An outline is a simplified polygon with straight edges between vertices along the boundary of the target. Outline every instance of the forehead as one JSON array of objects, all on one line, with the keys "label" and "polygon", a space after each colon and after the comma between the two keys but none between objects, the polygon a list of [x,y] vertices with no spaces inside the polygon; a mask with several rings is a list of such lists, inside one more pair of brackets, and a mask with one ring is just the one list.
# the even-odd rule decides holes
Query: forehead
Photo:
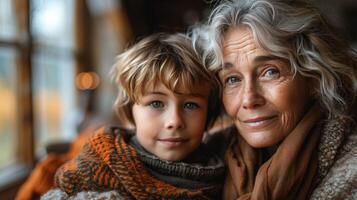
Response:
[{"label": "forehead", "polygon": [[261,47],[257,43],[254,39],[252,32],[248,26],[244,25],[229,29],[224,38],[223,45],[223,66],[220,72],[238,67],[239,68],[248,68],[256,66],[260,63],[268,62],[277,64],[288,67],[288,61],[272,54],[266,51]]},{"label": "forehead", "polygon": [[183,84],[179,82],[176,86],[175,88],[170,88],[163,83],[159,81],[154,82],[147,84],[143,92],[143,94],[153,92],[159,92],[157,91],[166,92],[164,93],[169,92],[179,96],[194,96],[206,98],[209,94],[211,90],[211,87],[207,84],[199,84],[191,85]]},{"label": "forehead", "polygon": [[228,30],[226,34],[225,35],[223,43],[223,53],[224,61],[229,60],[231,63],[234,59],[243,60],[241,59],[246,59],[253,55],[262,54],[266,54],[266,53],[263,49],[259,47],[254,39],[252,32],[248,26],[244,25],[242,26],[234,27]]}]

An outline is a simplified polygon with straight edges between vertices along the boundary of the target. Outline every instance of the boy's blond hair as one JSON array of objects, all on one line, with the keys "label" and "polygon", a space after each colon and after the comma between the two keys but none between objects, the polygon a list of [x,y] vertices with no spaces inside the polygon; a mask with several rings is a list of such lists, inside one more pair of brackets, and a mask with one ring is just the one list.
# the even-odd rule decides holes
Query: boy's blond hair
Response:
[{"label": "boy's blond hair", "polygon": [[119,93],[115,103],[115,108],[121,120],[127,120],[134,124],[132,113],[132,106],[139,101],[140,97],[144,94],[147,87],[160,83],[164,84],[167,88],[175,92],[179,92],[178,88],[185,88],[189,92],[195,91],[195,88],[199,85],[203,85],[211,89],[208,102],[208,114],[206,124],[207,129],[218,116],[220,111],[220,98],[219,83],[215,75],[204,68],[198,56],[194,50],[190,39],[186,36],[182,34],[171,34],[159,33],[147,37],[143,39],[118,56],[112,70],[113,78],[119,89]]}]

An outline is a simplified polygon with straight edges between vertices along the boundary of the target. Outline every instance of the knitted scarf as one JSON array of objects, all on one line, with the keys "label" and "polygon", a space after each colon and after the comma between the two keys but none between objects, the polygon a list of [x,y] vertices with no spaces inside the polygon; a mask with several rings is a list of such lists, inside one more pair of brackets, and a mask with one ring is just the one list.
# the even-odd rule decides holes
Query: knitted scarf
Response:
[{"label": "knitted scarf", "polygon": [[229,200],[234,199],[259,199],[263,200],[274,199],[306,199],[309,194],[314,183],[314,178],[317,172],[317,146],[320,136],[320,130],[319,126],[315,126],[320,116],[319,106],[314,105],[298,124],[295,128],[281,143],[274,154],[267,160],[262,149],[253,149],[239,134],[233,142],[227,152],[226,157],[230,173],[227,177],[225,185],[224,198]]},{"label": "knitted scarf", "polygon": [[[172,170],[178,169],[183,166],[188,166],[183,170],[176,170],[180,180],[187,179],[192,182],[199,181],[199,177],[205,177],[204,184],[195,184],[187,187],[171,184],[153,175],[153,169],[149,170],[148,166],[142,160],[143,153],[130,144],[131,136],[124,129],[114,128],[107,129],[101,128],[96,133],[83,148],[81,152],[77,158],[70,161],[61,167],[56,173],[55,182],[58,187],[70,195],[83,191],[104,191],[115,190],[126,199],[212,199],[217,197],[221,193],[222,185],[219,181],[224,177],[224,166],[222,163],[205,167],[186,164],[178,164],[174,162],[166,163],[167,165],[176,164]],[[167,176],[169,172],[165,172],[163,176]],[[148,160],[147,153],[144,159]],[[166,169],[165,166],[160,169]],[[162,164],[166,164],[162,160]]]}]

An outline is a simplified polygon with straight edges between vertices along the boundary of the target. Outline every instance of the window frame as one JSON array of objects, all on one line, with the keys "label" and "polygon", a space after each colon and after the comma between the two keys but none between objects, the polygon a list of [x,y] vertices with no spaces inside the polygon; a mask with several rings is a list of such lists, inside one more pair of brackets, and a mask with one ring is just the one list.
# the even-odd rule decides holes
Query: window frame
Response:
[{"label": "window frame", "polygon": [[[0,197],[11,197],[12,193],[19,187],[29,174],[35,162],[34,151],[34,144],[33,117],[32,94],[32,82],[31,77],[32,67],[31,63],[32,45],[32,39],[30,29],[30,19],[29,15],[30,11],[30,0],[25,0],[21,2],[21,6],[17,7],[22,12],[15,12],[16,19],[19,25],[15,39],[9,39],[0,38],[0,48],[11,48],[15,50],[17,54],[15,63],[16,73],[16,80],[18,84],[16,87],[16,104],[18,107],[17,120],[17,130],[16,135],[17,140],[15,152],[16,161],[0,169]],[[14,6],[18,6],[21,1],[12,2]]]},{"label": "window frame", "polygon": [[[16,105],[18,106],[17,121],[17,130],[16,135],[17,141],[15,153],[18,162],[11,163],[7,166],[0,169],[0,199],[14,199],[20,187],[29,176],[39,158],[37,158],[35,144],[36,144],[35,125],[34,95],[33,68],[32,64],[35,54],[35,50],[41,51],[42,47],[37,44],[33,39],[33,34],[31,28],[31,16],[32,4],[31,0],[12,0],[11,3],[16,6],[15,11],[17,26],[16,38],[10,39],[0,38],[0,48],[14,48],[17,54],[16,61],[16,79],[17,83],[16,90]],[[90,31],[90,26],[84,23],[89,16],[87,5],[85,0],[79,0],[74,2],[74,16],[73,14],[74,28],[73,32],[74,42],[74,48],[67,53],[72,55],[76,75],[80,71],[90,70],[88,68],[92,64],[90,48],[91,44],[91,40],[88,31]]]},{"label": "window frame", "polygon": [[[34,40],[31,20],[33,16],[31,12],[34,8],[34,3],[30,0],[10,0],[14,7],[14,24],[16,21],[16,37],[6,38],[0,38],[0,48],[13,48],[16,52],[16,80],[17,84],[16,89],[17,121],[16,140],[17,144],[15,152],[17,162],[14,162],[5,167],[0,168],[0,199],[14,199],[20,187],[27,179],[40,158],[36,154],[36,120],[35,99],[34,97],[35,93],[34,74],[36,67],[34,61],[36,52],[41,51],[42,47],[48,48],[48,46],[42,46]],[[93,57],[93,49],[94,43],[92,40],[95,34],[94,27],[99,20],[105,23],[113,23],[112,25],[117,26],[121,24],[125,24],[126,21],[118,21],[117,17],[123,17],[114,12],[115,15],[105,15],[93,16],[87,4],[86,0],[78,0],[74,2],[74,13],[72,17],[73,22],[73,49],[67,49],[73,60],[75,74],[94,70],[96,61]],[[81,107],[81,111],[85,111],[94,112],[95,108],[89,103],[87,107]],[[83,97],[83,93],[78,89],[76,93],[78,99]],[[122,35],[118,27],[113,29],[118,35]],[[56,48],[51,46],[49,48]],[[123,39],[128,40],[128,38]]]}]

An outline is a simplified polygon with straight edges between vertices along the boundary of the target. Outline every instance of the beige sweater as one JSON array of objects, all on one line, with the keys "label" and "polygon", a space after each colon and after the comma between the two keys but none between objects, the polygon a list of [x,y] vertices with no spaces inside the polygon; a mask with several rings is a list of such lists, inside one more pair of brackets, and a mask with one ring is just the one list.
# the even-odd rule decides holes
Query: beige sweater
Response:
[{"label": "beige sweater", "polygon": [[[331,148],[334,146],[338,146],[339,141],[340,143],[338,134],[332,134],[329,138],[325,138],[325,142],[329,148],[320,147],[319,151],[324,153],[326,155],[330,155],[324,160],[318,160],[323,163],[328,170],[328,165],[332,165],[331,166],[328,171],[315,190],[314,190],[310,199],[317,200],[335,200],[342,199],[347,200],[357,199],[357,130],[355,127],[353,132],[344,140],[341,148],[337,149]],[[342,133],[342,130],[338,130],[339,126],[331,125],[328,132]],[[334,158],[333,154],[336,154],[336,157]]]}]

